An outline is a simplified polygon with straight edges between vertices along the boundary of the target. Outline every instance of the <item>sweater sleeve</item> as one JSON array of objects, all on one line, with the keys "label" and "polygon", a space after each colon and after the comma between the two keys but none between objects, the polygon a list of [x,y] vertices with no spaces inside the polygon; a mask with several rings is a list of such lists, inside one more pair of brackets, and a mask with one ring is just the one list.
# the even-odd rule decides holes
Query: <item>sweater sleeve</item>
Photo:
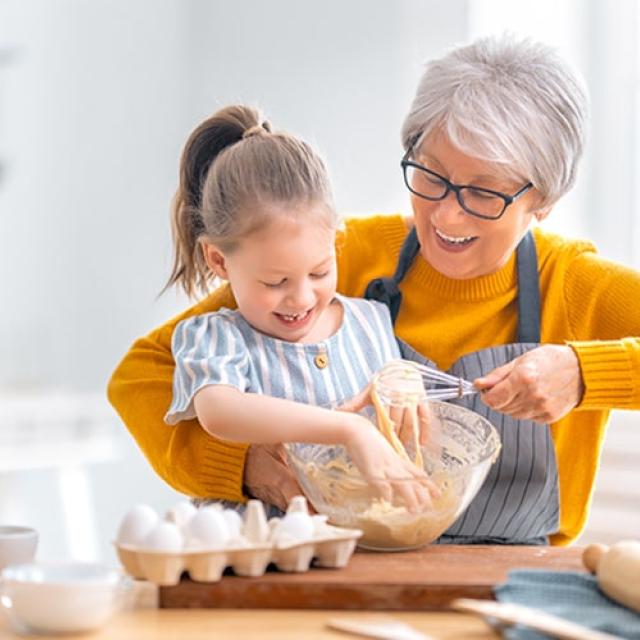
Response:
[{"label": "sweater sleeve", "polygon": [[585,252],[576,256],[569,265],[565,285],[566,303],[575,340],[568,341],[578,355],[585,388],[585,392],[579,409],[609,409],[613,408],[634,409],[640,408],[640,293],[640,272],[602,258],[592,252]]},{"label": "sweater sleeve", "polygon": [[164,414],[172,399],[172,385],[175,365],[171,350],[171,341],[174,328],[181,319],[198,314],[216,310],[222,306],[235,307],[235,303],[228,287],[223,286],[202,302],[135,342],[114,371],[108,385],[108,398],[155,471],[176,490],[190,496],[245,501],[242,490],[245,457],[247,445],[217,440],[202,429],[196,419],[184,421],[170,428],[164,422]]}]

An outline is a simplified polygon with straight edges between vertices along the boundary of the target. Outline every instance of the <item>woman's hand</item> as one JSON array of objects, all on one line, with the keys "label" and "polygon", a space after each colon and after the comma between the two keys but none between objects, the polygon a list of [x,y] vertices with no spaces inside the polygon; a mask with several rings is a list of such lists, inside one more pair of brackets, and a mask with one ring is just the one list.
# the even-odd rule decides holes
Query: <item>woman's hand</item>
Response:
[{"label": "woman's hand", "polygon": [[552,423],[563,417],[580,403],[584,389],[578,358],[570,346],[544,345],[528,352],[510,362],[475,380],[474,384],[483,391],[482,398],[485,404],[493,409],[520,419],[527,419],[542,423]]},{"label": "woman's hand", "polygon": [[286,455],[284,448],[281,444],[276,445],[268,444],[254,444],[249,447],[246,456],[244,474],[244,485],[250,496],[268,504],[272,504],[285,511],[291,498],[297,495],[304,495],[293,473],[288,467]]},{"label": "woman's hand", "polygon": [[[424,446],[431,442],[436,427],[428,401],[418,404],[414,409],[402,407],[390,407],[389,412],[389,417],[394,425],[397,435],[407,449],[415,455],[414,428],[418,430],[418,445]],[[358,394],[342,405],[336,410],[356,413],[373,404],[371,394],[373,385],[369,384]]]}]

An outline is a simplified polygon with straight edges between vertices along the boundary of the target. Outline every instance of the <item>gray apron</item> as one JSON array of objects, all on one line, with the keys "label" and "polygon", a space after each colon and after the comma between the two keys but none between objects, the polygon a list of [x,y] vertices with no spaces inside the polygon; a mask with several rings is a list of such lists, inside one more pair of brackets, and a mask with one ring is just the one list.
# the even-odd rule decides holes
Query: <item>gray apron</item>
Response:
[{"label": "gray apron", "polygon": [[[555,450],[549,427],[529,420],[519,420],[492,410],[483,403],[479,394],[450,401],[464,406],[483,416],[497,428],[502,444],[502,449],[479,492],[465,511],[437,542],[443,544],[451,543],[470,544],[547,544],[549,535],[559,530],[559,488]],[[447,371],[456,376],[471,380],[481,376],[538,346],[540,341],[540,298],[535,244],[531,233],[527,233],[516,249],[518,281],[518,342],[480,350],[460,357]],[[399,286],[420,250],[415,227],[405,239],[394,275],[390,278],[378,278],[369,283],[365,292],[365,298],[378,300],[388,305],[394,324],[400,308],[402,296]],[[399,341],[402,357],[434,367],[433,363],[404,342]]]}]

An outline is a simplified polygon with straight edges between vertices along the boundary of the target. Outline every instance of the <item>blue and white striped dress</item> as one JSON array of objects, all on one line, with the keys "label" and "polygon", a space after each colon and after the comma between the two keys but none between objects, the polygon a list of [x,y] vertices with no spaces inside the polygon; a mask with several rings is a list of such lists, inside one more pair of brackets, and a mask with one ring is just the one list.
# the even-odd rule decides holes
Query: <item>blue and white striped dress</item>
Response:
[{"label": "blue and white striped dress", "polygon": [[[198,391],[208,385],[230,385],[244,392],[258,393],[319,406],[338,406],[354,396],[368,384],[373,374],[389,361],[401,357],[387,307],[379,302],[336,295],[344,310],[342,325],[334,335],[320,342],[309,344],[287,342],[263,334],[251,327],[238,311],[226,309],[185,319],[176,326],[171,343],[176,365],[173,383],[173,400],[164,420],[169,424],[196,417],[192,400]],[[328,363],[323,369],[317,364],[319,355]]]}]

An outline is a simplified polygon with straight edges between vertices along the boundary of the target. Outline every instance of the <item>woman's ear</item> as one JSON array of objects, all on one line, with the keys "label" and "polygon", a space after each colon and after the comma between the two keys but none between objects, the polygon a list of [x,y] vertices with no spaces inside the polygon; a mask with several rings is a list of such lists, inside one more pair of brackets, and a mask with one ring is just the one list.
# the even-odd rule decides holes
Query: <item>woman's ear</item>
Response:
[{"label": "woman's ear", "polygon": [[535,216],[538,222],[542,222],[549,214],[553,208],[550,204],[549,206],[545,207],[534,212],[534,216]]},{"label": "woman's ear", "polygon": [[225,263],[225,257],[218,247],[210,243],[203,241],[202,244],[202,248],[205,261],[210,270],[218,277],[226,280],[228,279],[228,275]]}]

